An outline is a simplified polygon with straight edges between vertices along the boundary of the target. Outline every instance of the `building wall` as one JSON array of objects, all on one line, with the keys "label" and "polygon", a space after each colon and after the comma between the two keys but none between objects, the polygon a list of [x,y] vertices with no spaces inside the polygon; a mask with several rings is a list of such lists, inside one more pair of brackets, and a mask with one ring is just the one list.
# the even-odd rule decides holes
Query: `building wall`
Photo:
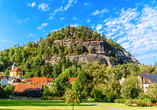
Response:
[{"label": "building wall", "polygon": [[5,79],[1,80],[1,85],[6,85],[7,86],[8,85],[8,81],[5,77]]},{"label": "building wall", "polygon": [[145,94],[146,93],[148,92],[148,87],[149,89],[150,84],[143,84],[143,89]]},{"label": "building wall", "polygon": [[16,75],[16,72],[10,72],[10,76],[12,77],[16,77],[17,73]]},{"label": "building wall", "polygon": [[[23,76],[23,72],[10,72],[10,76],[13,77],[22,77]],[[22,75],[19,75],[20,74]]]}]

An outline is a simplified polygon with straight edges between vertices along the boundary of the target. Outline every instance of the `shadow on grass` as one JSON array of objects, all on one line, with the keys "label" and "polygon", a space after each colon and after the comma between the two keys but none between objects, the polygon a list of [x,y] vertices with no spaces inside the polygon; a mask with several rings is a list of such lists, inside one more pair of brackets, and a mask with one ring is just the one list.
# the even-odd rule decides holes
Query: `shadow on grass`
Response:
[{"label": "shadow on grass", "polygon": [[[64,102],[66,101],[43,101],[29,100],[0,100],[0,106],[70,106]],[[78,105],[74,105],[77,106],[93,106],[91,105],[80,104]]]}]

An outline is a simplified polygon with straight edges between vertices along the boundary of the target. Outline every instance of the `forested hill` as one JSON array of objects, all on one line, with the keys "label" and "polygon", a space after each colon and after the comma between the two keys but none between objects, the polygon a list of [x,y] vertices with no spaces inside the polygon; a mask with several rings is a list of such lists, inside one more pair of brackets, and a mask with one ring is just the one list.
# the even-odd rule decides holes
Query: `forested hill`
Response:
[{"label": "forested hill", "polygon": [[0,52],[0,72],[4,71],[10,67],[13,63],[15,61],[18,67],[19,67],[23,70],[28,72],[32,72],[34,76],[46,76],[46,74],[49,78],[48,72],[52,72],[55,68],[54,64],[56,64],[56,60],[57,61],[60,67],[60,72],[64,69],[71,66],[73,64],[72,63],[77,65],[81,63],[87,63],[92,60],[98,60],[101,64],[105,63],[108,65],[114,65],[131,62],[134,63],[139,64],[137,60],[133,58],[129,52],[126,52],[124,48],[119,44],[115,42],[111,39],[107,39],[103,33],[97,33],[97,31],[94,31],[90,28],[86,26],[73,27],[67,26],[65,28],[61,28],[60,30],[55,31],[50,34],[47,34],[47,37],[44,41],[44,39],[40,37],[40,39],[36,42],[28,42],[27,45],[23,45],[20,47],[13,47],[10,49],[4,49],[4,50]]}]

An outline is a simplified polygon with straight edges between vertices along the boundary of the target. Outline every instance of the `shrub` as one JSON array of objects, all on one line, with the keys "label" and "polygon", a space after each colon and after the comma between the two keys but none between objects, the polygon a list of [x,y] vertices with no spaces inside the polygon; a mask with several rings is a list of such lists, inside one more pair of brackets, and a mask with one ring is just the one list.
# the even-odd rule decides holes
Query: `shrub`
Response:
[{"label": "shrub", "polygon": [[47,96],[47,99],[49,100],[53,100],[55,99],[51,96]]},{"label": "shrub", "polygon": [[48,99],[47,96],[41,96],[41,100],[47,100]]},{"label": "shrub", "polygon": [[146,101],[151,101],[151,99],[142,99],[141,101],[148,102]]},{"label": "shrub", "polygon": [[18,97],[17,99],[21,99],[23,97],[19,96]]},{"label": "shrub", "polygon": [[87,100],[87,101],[92,102],[94,101],[94,98],[89,97]]},{"label": "shrub", "polygon": [[125,103],[126,101],[126,99],[115,99],[114,102],[117,103]]},{"label": "shrub", "polygon": [[132,106],[134,104],[134,100],[130,99],[128,99],[125,103],[125,105],[130,106]]},{"label": "shrub", "polygon": [[150,107],[154,104],[150,101],[147,101],[146,104],[146,105]]},{"label": "shrub", "polygon": [[136,101],[137,106],[145,106],[147,104],[143,101],[139,100]]},{"label": "shrub", "polygon": [[34,98],[33,97],[29,97],[30,100]]},{"label": "shrub", "polygon": [[94,101],[97,102],[100,100],[103,100],[100,98],[94,98]]},{"label": "shrub", "polygon": [[144,99],[148,98],[148,97],[145,93],[141,92],[140,91],[138,98],[139,99]]},{"label": "shrub", "polygon": [[110,102],[110,98],[106,97],[103,98],[104,102]]}]

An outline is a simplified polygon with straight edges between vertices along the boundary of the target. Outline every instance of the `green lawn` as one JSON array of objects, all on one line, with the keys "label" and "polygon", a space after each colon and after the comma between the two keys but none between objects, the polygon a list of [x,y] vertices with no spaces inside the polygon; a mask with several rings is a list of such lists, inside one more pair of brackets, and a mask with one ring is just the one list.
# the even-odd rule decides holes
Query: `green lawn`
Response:
[{"label": "green lawn", "polygon": [[111,107],[118,108],[128,109],[135,110],[157,110],[157,107],[134,107],[126,106],[125,104],[111,103],[96,103],[92,102],[91,104],[100,105]]},{"label": "green lawn", "polygon": [[[38,100],[40,101],[30,100],[0,100],[0,110],[72,110],[72,107],[67,105],[65,102],[66,101],[42,101]],[[101,107],[92,106],[81,104],[80,105],[76,105],[74,108],[74,110],[112,110],[110,109],[109,109]]]}]

